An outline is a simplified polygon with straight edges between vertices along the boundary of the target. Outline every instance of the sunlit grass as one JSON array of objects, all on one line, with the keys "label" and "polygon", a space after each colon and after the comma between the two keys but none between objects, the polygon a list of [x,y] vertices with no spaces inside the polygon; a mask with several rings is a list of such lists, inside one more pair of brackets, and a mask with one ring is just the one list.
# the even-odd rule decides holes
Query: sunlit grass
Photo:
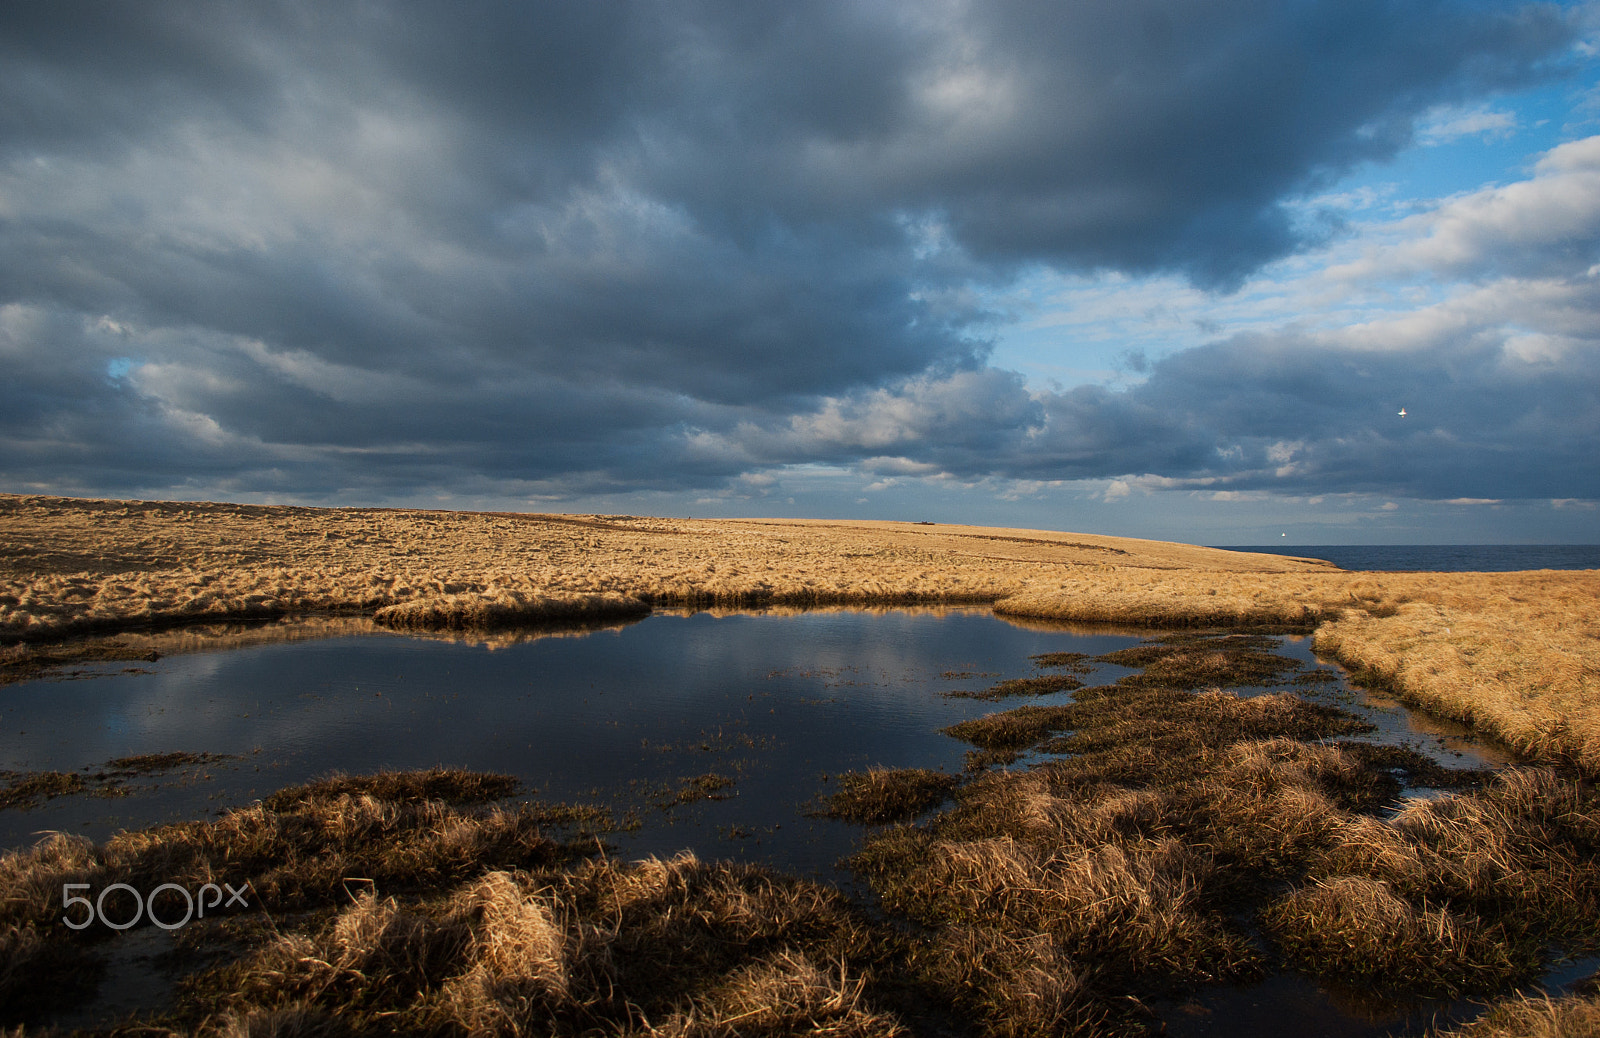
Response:
[{"label": "sunlit grass", "polygon": [[0,638],[26,643],[0,649],[0,676],[26,676],[62,654],[47,641],[99,631],[300,615],[365,617],[396,628],[477,631],[521,625],[623,622],[662,605],[729,608],[914,603],[989,603],[1004,617],[1153,626],[1286,625],[1317,631],[1316,646],[1395,694],[1483,730],[1532,758],[1570,763],[1600,775],[1600,572],[1348,573],[1314,562],[1125,538],[912,523],[683,519],[273,507],[193,503],[96,501],[0,494]]}]

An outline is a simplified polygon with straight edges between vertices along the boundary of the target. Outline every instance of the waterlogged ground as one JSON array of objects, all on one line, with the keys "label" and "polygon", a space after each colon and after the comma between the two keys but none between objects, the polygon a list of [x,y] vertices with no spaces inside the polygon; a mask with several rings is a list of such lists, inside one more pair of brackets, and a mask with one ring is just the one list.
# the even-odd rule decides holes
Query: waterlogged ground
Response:
[{"label": "waterlogged ground", "polygon": [[[1096,734],[1095,702],[1109,700],[1073,693],[1144,673],[1148,679],[1177,657],[1149,642],[1155,635],[1026,627],[974,610],[654,615],[636,624],[577,636],[501,638],[494,645],[374,634],[247,645],[81,667],[62,677],[0,687],[0,767],[19,777],[44,772],[77,777],[71,789],[39,782],[0,815],[0,846],[31,845],[45,829],[81,834],[100,842],[118,830],[213,816],[335,771],[360,774],[440,765],[515,776],[520,799],[603,807],[610,820],[586,825],[609,843],[601,873],[552,873],[549,882],[571,886],[574,907],[599,903],[637,877],[619,863],[691,850],[703,862],[739,860],[880,899],[943,935],[930,944],[970,939],[944,926],[949,906],[914,885],[917,872],[943,853],[949,860],[939,867],[972,868],[957,852],[996,855],[979,880],[1003,870],[1053,867],[1028,858],[1003,820],[1024,804],[1048,823],[1119,769],[1159,788],[1164,761],[1159,741],[1139,750],[1146,760],[1112,761],[1109,771],[1040,779],[1037,790],[1008,783],[999,768],[1016,774],[1065,753],[1088,762],[1109,745]],[[1169,1034],[1421,1035],[1437,1013],[1444,1022],[1474,1011],[1446,996],[1422,1000],[1374,999],[1353,987],[1271,972],[1219,969],[1211,984],[1199,972],[1171,993],[1109,1008],[1088,974],[1054,992],[1066,1015],[1044,1023],[1039,1034],[1099,1020],[1130,1033],[1164,1027]],[[842,964],[903,977],[883,990],[864,990],[817,963],[780,960],[734,969],[701,999],[701,1020],[741,1019],[738,997],[726,993],[747,982],[815,991],[856,1033],[894,1033],[871,1023],[868,1001],[900,998],[919,1006],[949,989],[981,990],[949,972],[963,962],[1037,955],[978,929],[972,953],[897,951],[890,966],[826,903],[780,910],[817,920]],[[1239,649],[1262,669],[1257,678],[1219,673],[1228,696],[1257,697],[1286,689],[1319,707],[1335,707],[1355,717],[1315,712],[1293,723],[1343,739],[1412,747],[1428,761],[1461,770],[1505,762],[1464,734],[1353,690],[1309,653],[1308,639],[1277,637]],[[962,806],[926,831],[882,829],[819,815],[871,768],[926,769],[935,801],[962,776]],[[110,1019],[171,987],[155,959],[177,940],[146,926],[117,937],[98,1001],[43,1018],[74,1027]],[[1345,783],[1365,811],[1432,794],[1444,780],[1414,761],[1391,787]],[[1082,802],[1137,829],[1157,817],[1156,794],[1132,800],[1095,793]],[[661,882],[751,887],[739,896],[761,898],[764,880],[676,865]],[[1228,724],[1259,725],[1268,736],[1285,713],[1270,700],[1261,709],[1225,707]],[[488,909],[406,924],[467,934]],[[989,717],[1021,706],[1043,727],[1020,736]],[[578,983],[578,952],[562,967],[563,992]],[[874,835],[867,862],[839,868]],[[1024,905],[1028,927],[1057,925]],[[373,925],[375,901],[350,926]],[[1308,750],[1328,770],[1335,750]],[[988,1002],[962,1010],[982,1022]],[[1244,768],[1280,768],[1263,757]]]},{"label": "waterlogged ground", "polygon": [[[1065,650],[1100,654],[1138,644],[1139,636],[1029,629],[977,611],[896,611],[654,615],[634,625],[578,636],[543,637],[492,649],[476,644],[381,634],[162,656],[155,661],[109,664],[74,679],[37,681],[0,688],[0,766],[13,771],[100,772],[113,759],[155,753],[202,752],[233,758],[128,781],[114,791],[132,796],[54,798],[27,812],[0,812],[0,846],[22,847],[40,830],[62,830],[102,839],[117,829],[201,816],[325,774],[448,766],[512,774],[543,799],[603,803],[637,811],[640,829],[614,837],[623,855],[669,854],[688,848],[706,857],[738,857],[804,874],[829,873],[858,833],[850,826],[803,815],[802,806],[827,787],[823,776],[881,765],[961,769],[966,746],[940,733],[942,727],[995,709],[993,704],[941,695],[1036,673],[1030,655]],[[709,775],[732,781],[706,798],[673,805],[687,782]],[[1105,664],[1096,680],[1112,681],[1130,670]]]}]

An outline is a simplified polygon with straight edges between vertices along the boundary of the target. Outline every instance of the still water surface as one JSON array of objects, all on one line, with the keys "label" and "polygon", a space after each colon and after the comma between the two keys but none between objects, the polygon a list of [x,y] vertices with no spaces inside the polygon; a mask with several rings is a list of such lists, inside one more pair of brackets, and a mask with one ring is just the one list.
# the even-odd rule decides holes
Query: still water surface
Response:
[{"label": "still water surface", "polygon": [[[18,847],[43,828],[76,831],[100,840],[121,827],[199,816],[327,773],[452,766],[515,774],[542,799],[640,807],[644,828],[615,838],[627,855],[695,850],[698,854],[761,861],[805,874],[829,874],[858,832],[854,827],[808,818],[801,807],[828,788],[823,776],[878,765],[962,768],[965,747],[938,729],[998,706],[939,694],[1037,673],[1028,656],[1053,650],[1102,654],[1137,643],[1139,636],[1025,628],[980,611],[894,611],[657,615],[620,629],[526,641],[498,648],[445,640],[378,634],[165,656],[130,675],[108,665],[103,676],[20,684],[0,691],[0,766],[16,771],[97,769],[115,757],[179,751],[236,755],[236,759],[122,799],[60,798],[32,811],[0,814],[0,844]],[[661,788],[707,772],[734,779],[727,799],[661,810]],[[1111,681],[1128,671],[1108,664],[1091,682]]]},{"label": "still water surface", "polygon": [[[0,689],[0,767],[12,770],[97,771],[113,758],[175,751],[230,755],[221,764],[133,782],[126,798],[61,797],[33,810],[0,812],[0,847],[22,847],[52,828],[103,839],[117,830],[210,814],[329,773],[450,766],[514,774],[540,799],[609,804],[638,811],[643,827],[613,838],[629,857],[691,849],[703,857],[733,857],[840,882],[834,862],[853,848],[857,827],[809,817],[804,806],[830,789],[826,776],[875,766],[962,769],[967,746],[940,733],[946,725],[1013,705],[944,696],[1038,673],[1029,656],[1062,650],[1098,655],[1137,644],[1152,634],[1019,625],[982,610],[902,610],[656,615],[622,628],[500,645],[376,633],[168,655],[136,668],[108,664],[73,680],[34,681]],[[1450,764],[1478,764],[1487,752],[1463,741],[1459,731],[1352,693],[1341,680],[1305,694],[1359,710],[1380,726],[1379,739],[1414,742]],[[664,790],[709,772],[734,780],[718,800],[664,808]],[[1306,639],[1284,639],[1281,651],[1320,669]],[[1130,671],[1103,663],[1086,683],[1107,684]],[[1070,692],[1026,701],[1063,702]]]},{"label": "still water surface", "polygon": [[[103,839],[119,829],[205,816],[328,773],[451,766],[511,773],[540,799],[604,804],[639,813],[641,828],[607,838],[627,858],[692,849],[703,858],[742,859],[852,887],[837,861],[858,846],[861,828],[808,815],[804,807],[831,788],[826,776],[877,766],[961,769],[967,746],[939,732],[954,722],[1016,705],[943,696],[1039,673],[1029,657],[1043,652],[1109,653],[1154,635],[1012,623],[983,610],[896,609],[790,613],[658,614],[618,629],[483,644],[381,633],[252,644],[223,651],[186,651],[129,669],[122,663],[91,668],[75,679],[34,681],[0,689],[0,769],[100,770],[111,758],[177,751],[231,755],[219,764],[136,781],[125,798],[62,797],[29,811],[0,811],[0,848],[25,846],[52,828]],[[1168,1018],[1174,1034],[1246,1033],[1244,999],[1281,1019],[1310,1023],[1309,1036],[1411,1031],[1406,1015],[1388,1006],[1369,1019],[1310,983],[1281,977],[1256,990],[1218,989]],[[1299,692],[1356,711],[1380,726],[1373,738],[1407,742],[1457,767],[1494,761],[1494,754],[1463,739],[1460,732],[1351,691],[1342,679]],[[723,799],[666,807],[667,792],[683,780],[709,772],[734,780]],[[1281,651],[1322,670],[1305,639],[1284,638]],[[1086,683],[1108,684],[1130,671],[1103,663]],[[1065,702],[1070,692],[1025,701]]]}]

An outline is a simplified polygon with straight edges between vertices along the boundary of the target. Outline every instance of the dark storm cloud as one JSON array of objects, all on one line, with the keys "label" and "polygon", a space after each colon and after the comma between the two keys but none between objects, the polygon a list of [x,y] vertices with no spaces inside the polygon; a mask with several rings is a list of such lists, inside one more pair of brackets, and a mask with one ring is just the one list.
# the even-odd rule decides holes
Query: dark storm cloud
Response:
[{"label": "dark storm cloud", "polygon": [[[1357,162],[1392,154],[1428,106],[1542,76],[1574,36],[1573,20],[1557,6],[1410,0],[931,4],[643,1],[627,4],[268,3],[10,4],[0,10],[0,363],[4,364],[5,483],[134,492],[192,485],[302,495],[496,486],[509,493],[713,486],[754,466],[832,460],[1045,479],[1144,471],[1240,478],[1301,400],[1357,391],[1331,369],[1216,387],[1216,407],[1180,398],[1193,373],[1170,361],[1137,391],[1031,396],[1013,376],[984,368],[992,319],[971,287],[999,284],[1024,265],[1181,272],[1204,286],[1224,285],[1302,243],[1281,202]],[[1251,407],[1248,435],[1224,403]]]}]

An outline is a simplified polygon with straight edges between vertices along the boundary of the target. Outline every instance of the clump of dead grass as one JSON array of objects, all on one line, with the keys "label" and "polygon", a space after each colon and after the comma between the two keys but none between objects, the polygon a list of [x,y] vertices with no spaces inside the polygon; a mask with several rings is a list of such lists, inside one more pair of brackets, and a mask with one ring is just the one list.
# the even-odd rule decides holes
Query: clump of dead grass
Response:
[{"label": "clump of dead grass", "polygon": [[1560,998],[1519,996],[1492,1005],[1482,1017],[1457,1029],[1439,1033],[1438,1038],[1587,1038],[1600,1033],[1600,994],[1576,994]]},{"label": "clump of dead grass", "polygon": [[231,811],[214,821],[185,823],[122,833],[99,845],[57,833],[29,849],[0,855],[0,939],[11,952],[6,982],[14,991],[56,991],[60,975],[96,960],[96,944],[111,932],[100,926],[74,931],[60,924],[64,884],[77,883],[97,892],[119,883],[147,892],[171,882],[193,893],[210,882],[248,891],[245,905],[274,913],[322,909],[348,900],[351,882],[397,892],[437,889],[494,868],[543,866],[575,858],[595,848],[595,833],[614,826],[607,813],[596,809],[528,803],[510,807],[462,807],[508,791],[505,777],[436,770],[414,775],[390,774],[364,779],[336,779],[279,793],[264,803]]},{"label": "clump of dead grass", "polygon": [[942,729],[946,734],[984,749],[993,750],[1017,750],[1033,746],[1051,734],[1071,728],[1072,708],[1065,706],[1025,706],[964,721]]},{"label": "clump of dead grass", "polygon": [[1349,978],[1429,995],[1456,995],[1464,991],[1487,992],[1531,973],[1536,963],[1529,960],[1524,949],[1482,920],[1442,905],[1418,904],[1396,895],[1385,882],[1364,877],[1338,875],[1301,888],[1266,909],[1261,919],[1290,964],[1316,974]]},{"label": "clump of dead grass", "polygon": [[806,1033],[893,1037],[909,1032],[896,1015],[874,1004],[873,991],[887,944],[835,891],[742,866],[704,863],[688,854],[627,864],[597,860],[559,871],[495,871],[422,902],[365,894],[315,929],[279,935],[239,961],[196,978],[178,1019],[221,1016],[223,1029],[241,1032],[281,1020],[336,1021],[352,1031],[492,1035],[626,1033],[701,1036]]},{"label": "clump of dead grass", "polygon": [[[1588,786],[1549,770],[1515,769],[1496,776],[1448,770],[1406,748],[1329,741],[1364,730],[1355,718],[1286,693],[1241,697],[1216,688],[1195,692],[1181,685],[1226,673],[1290,675],[1293,661],[1262,660],[1265,647],[1249,639],[1187,638],[1142,654],[1147,670],[1110,686],[1081,689],[1043,723],[1037,706],[989,716],[976,731],[1025,731],[1004,742],[1064,755],[1023,771],[987,772],[959,787],[954,806],[917,827],[900,826],[872,837],[851,863],[890,908],[931,931],[928,970],[938,973],[939,949],[976,948],[987,933],[1032,936],[1070,954],[1079,1010],[1112,1014],[1120,991],[1157,993],[1187,984],[1249,978],[1269,969],[1295,969],[1399,992],[1486,995],[1532,976],[1553,942],[1573,950],[1595,946],[1589,921],[1600,916],[1600,804]],[[1011,1004],[999,979],[965,975],[992,1022]],[[1401,776],[1461,793],[1397,805]]]},{"label": "clump of dead grass", "polygon": [[874,768],[862,773],[847,773],[836,777],[837,790],[827,797],[821,814],[863,824],[878,824],[907,820],[944,802],[959,784],[959,777],[930,769],[909,768],[899,769]]}]

